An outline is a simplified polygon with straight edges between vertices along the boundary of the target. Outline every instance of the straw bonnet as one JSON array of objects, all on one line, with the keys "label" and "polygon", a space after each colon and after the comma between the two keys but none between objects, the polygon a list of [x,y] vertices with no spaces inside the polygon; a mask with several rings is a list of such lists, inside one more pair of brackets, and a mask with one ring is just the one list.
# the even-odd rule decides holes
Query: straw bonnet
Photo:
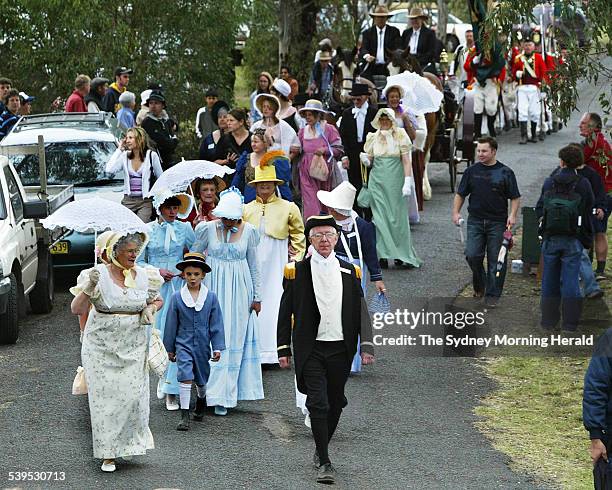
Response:
[{"label": "straw bonnet", "polygon": [[323,108],[323,106],[322,102],[316,99],[309,99],[304,106],[305,107],[300,108],[298,112],[301,114],[306,111],[317,112],[319,112],[325,114],[328,112]]},{"label": "straw bonnet", "polygon": [[373,11],[368,14],[372,17],[390,17],[394,14],[390,14],[388,9],[386,6],[382,5],[378,5]]},{"label": "straw bonnet", "polygon": [[275,95],[267,93],[261,93],[256,96],[255,101],[255,105],[259,113],[263,115],[262,107],[264,102],[267,100],[275,104],[276,104],[275,116],[278,116],[280,109],[280,101]]},{"label": "straw bonnet", "polygon": [[405,90],[402,86],[398,85],[393,85],[385,87],[382,93],[382,94],[386,100],[387,99],[387,95],[389,91],[393,89],[397,89],[399,91],[400,95],[400,99],[403,99],[405,96]]},{"label": "straw bonnet", "polygon": [[211,272],[211,268],[206,262],[205,257],[203,254],[195,252],[187,252],[184,256],[182,261],[176,264],[176,268],[181,271],[184,271],[185,268],[189,266],[198,267],[202,269],[206,273]]},{"label": "straw bonnet", "polygon": [[102,253],[106,250],[108,243],[109,239],[116,233],[111,230],[101,233],[97,238],[95,244],[95,253],[96,257],[100,259],[103,263],[109,263],[102,258]]},{"label": "straw bonnet", "polygon": [[242,219],[243,213],[243,206],[244,200],[243,196],[238,189],[233,186],[221,193],[219,202],[212,212],[213,215],[219,218],[234,219]]},{"label": "straw bonnet", "polygon": [[188,217],[193,207],[194,203],[193,197],[185,193],[176,193],[167,189],[157,193],[153,198],[153,205],[158,214],[161,214],[160,208],[164,203],[167,200],[173,197],[177,198],[181,203],[177,214],[178,218],[183,219]]},{"label": "straw bonnet", "polygon": [[412,19],[413,18],[421,18],[428,19],[428,15],[425,14],[422,8],[418,7],[413,7],[410,11],[408,18]]},{"label": "straw bonnet", "polygon": [[393,127],[398,126],[395,118],[395,114],[393,110],[389,108],[382,108],[384,109],[379,109],[376,115],[371,124],[374,129],[380,129],[380,118],[384,116],[385,117],[389,118],[391,122]]},{"label": "straw bonnet", "polygon": [[317,197],[321,203],[329,208],[347,210],[352,209],[357,191],[355,187],[347,181],[344,181],[331,191],[318,190]]},{"label": "straw bonnet", "polygon": [[109,238],[106,244],[106,250],[107,256],[109,260],[116,259],[115,248],[118,242],[124,237],[130,235],[137,235],[141,238],[142,243],[140,247],[137,251],[138,256],[146,246],[148,244],[149,238],[148,234],[143,232],[136,232],[132,233],[122,232],[113,232]]}]

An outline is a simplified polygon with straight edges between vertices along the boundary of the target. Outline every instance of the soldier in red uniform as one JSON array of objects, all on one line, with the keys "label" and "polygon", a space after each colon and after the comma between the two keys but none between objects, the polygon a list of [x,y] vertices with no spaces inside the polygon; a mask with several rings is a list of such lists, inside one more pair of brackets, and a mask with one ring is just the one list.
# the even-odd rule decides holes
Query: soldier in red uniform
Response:
[{"label": "soldier in red uniform", "polygon": [[[533,40],[530,36],[525,36],[523,47],[523,51],[514,59],[513,68],[513,76],[519,85],[517,89],[518,109],[518,118],[521,131],[521,140],[520,144],[525,144],[528,142],[537,142],[536,136],[537,128],[541,116],[540,89],[545,74],[546,68],[542,56],[534,51],[535,47]],[[528,122],[531,122],[531,138],[528,140]]]}]

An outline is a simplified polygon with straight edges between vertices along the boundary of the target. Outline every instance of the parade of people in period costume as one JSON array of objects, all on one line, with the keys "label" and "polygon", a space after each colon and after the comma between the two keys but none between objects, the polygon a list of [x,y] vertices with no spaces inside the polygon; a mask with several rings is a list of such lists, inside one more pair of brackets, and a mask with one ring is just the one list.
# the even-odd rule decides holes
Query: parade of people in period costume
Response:
[{"label": "parade of people in period costume", "polygon": [[[432,197],[426,167],[438,128],[430,122],[441,115],[450,77],[459,81],[455,96],[461,103],[469,94],[473,100],[475,162],[464,172],[455,197],[452,220],[460,227],[463,202],[469,198],[465,257],[473,273],[474,296],[495,308],[502,292],[506,264],[495,279],[493,268],[504,233],[515,225],[520,195],[514,172],[496,159],[500,129],[520,128],[520,144],[535,143],[562,126],[545,99],[554,95],[554,68],[569,62],[565,54],[549,52],[536,29],[519,29],[496,38],[491,47],[484,46],[475,28],[465,33],[465,45],[456,47],[450,71],[443,67],[440,45],[426,10],[414,6],[408,13],[409,28],[402,32],[388,22],[393,14],[381,4],[369,11],[371,26],[364,30],[352,59],[356,66],[345,104],[333,104],[334,84],[343,49],[324,38],[308,71],[308,87],[301,87],[286,64],[276,77],[258,67],[246,108],[235,102],[234,94],[211,87],[201,93],[195,120],[198,160],[179,164],[206,162],[214,172],[190,176],[172,188],[160,188],[154,183],[171,175],[178,146],[175,123],[168,115],[165,95],[159,86],[141,92],[142,108],[105,166],[106,172],[123,172],[122,204],[146,224],[146,232],[105,231],[96,237],[96,265],[79,273],[70,310],[80,318],[82,363],[87,379],[94,458],[102,459],[102,471],[115,472],[118,460],[144,454],[155,446],[149,426],[149,370],[156,374],[158,406],[181,433],[192,429],[191,420],[203,422],[206,413],[229,417],[218,421],[229,424],[243,402],[267,399],[263,383],[272,370],[294,366],[295,376],[283,396],[294,397],[313,439],[317,483],[337,482],[329,447],[346,403],[345,384],[363,382],[364,366],[374,362],[369,300],[388,295],[384,280],[396,273],[408,282],[415,269],[428,266],[412,235],[429,219],[426,201]],[[599,188],[593,244],[574,244],[590,282],[584,296],[601,293],[594,279],[604,277],[610,196],[610,152],[598,114],[586,113],[581,124],[583,160],[573,165]],[[439,88],[434,109],[419,109],[420,92],[411,85],[378,83],[391,75],[395,51],[403,52],[404,69]],[[132,112],[135,96],[119,83],[133,71],[121,66],[109,100]],[[168,362],[159,374],[150,366],[153,350]],[[591,275],[588,248],[594,248],[598,269]],[[543,315],[544,324],[557,319],[557,311]],[[560,295],[552,286],[542,296]],[[578,279],[572,282],[578,296]]]}]

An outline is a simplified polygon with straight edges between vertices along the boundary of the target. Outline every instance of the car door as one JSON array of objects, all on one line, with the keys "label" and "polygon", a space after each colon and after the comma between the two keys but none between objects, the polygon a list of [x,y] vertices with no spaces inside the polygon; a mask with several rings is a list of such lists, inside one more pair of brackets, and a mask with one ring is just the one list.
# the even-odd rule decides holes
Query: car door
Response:
[{"label": "car door", "polygon": [[10,166],[5,166],[4,171],[11,211],[14,217],[16,237],[19,243],[19,249],[18,254],[20,259],[22,271],[22,282],[26,293],[35,283],[37,272],[37,241],[34,221],[29,219],[24,219],[23,212],[23,191],[11,169]]}]

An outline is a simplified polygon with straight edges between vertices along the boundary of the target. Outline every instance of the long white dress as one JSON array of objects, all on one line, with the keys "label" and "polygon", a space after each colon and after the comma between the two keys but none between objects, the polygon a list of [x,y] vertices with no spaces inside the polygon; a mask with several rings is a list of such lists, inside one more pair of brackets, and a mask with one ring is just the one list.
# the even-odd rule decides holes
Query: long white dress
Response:
[{"label": "long white dress", "polygon": [[[106,266],[98,264],[100,279],[90,299],[93,304],[84,334],[81,355],[87,381],[92,430],[93,454],[95,458],[106,459],[145,454],[146,450],[155,448],[149,425],[149,377],[147,364],[148,346],[148,326],[141,325],[139,314],[149,301],[159,297],[159,288],[164,281],[155,268],[151,270],[135,266],[137,288],[122,288],[113,281]],[[75,287],[70,291],[76,296],[87,282],[92,269],[81,271]]]},{"label": "long white dress", "polygon": [[288,261],[288,238],[282,239],[273,238],[265,233],[265,217],[262,216],[260,222],[260,240],[257,251],[261,273],[261,284],[266,286],[261,289],[261,311],[258,318],[259,332],[260,358],[262,364],[278,364],[277,333],[278,314],[283,290],[283,280],[284,268]]}]

